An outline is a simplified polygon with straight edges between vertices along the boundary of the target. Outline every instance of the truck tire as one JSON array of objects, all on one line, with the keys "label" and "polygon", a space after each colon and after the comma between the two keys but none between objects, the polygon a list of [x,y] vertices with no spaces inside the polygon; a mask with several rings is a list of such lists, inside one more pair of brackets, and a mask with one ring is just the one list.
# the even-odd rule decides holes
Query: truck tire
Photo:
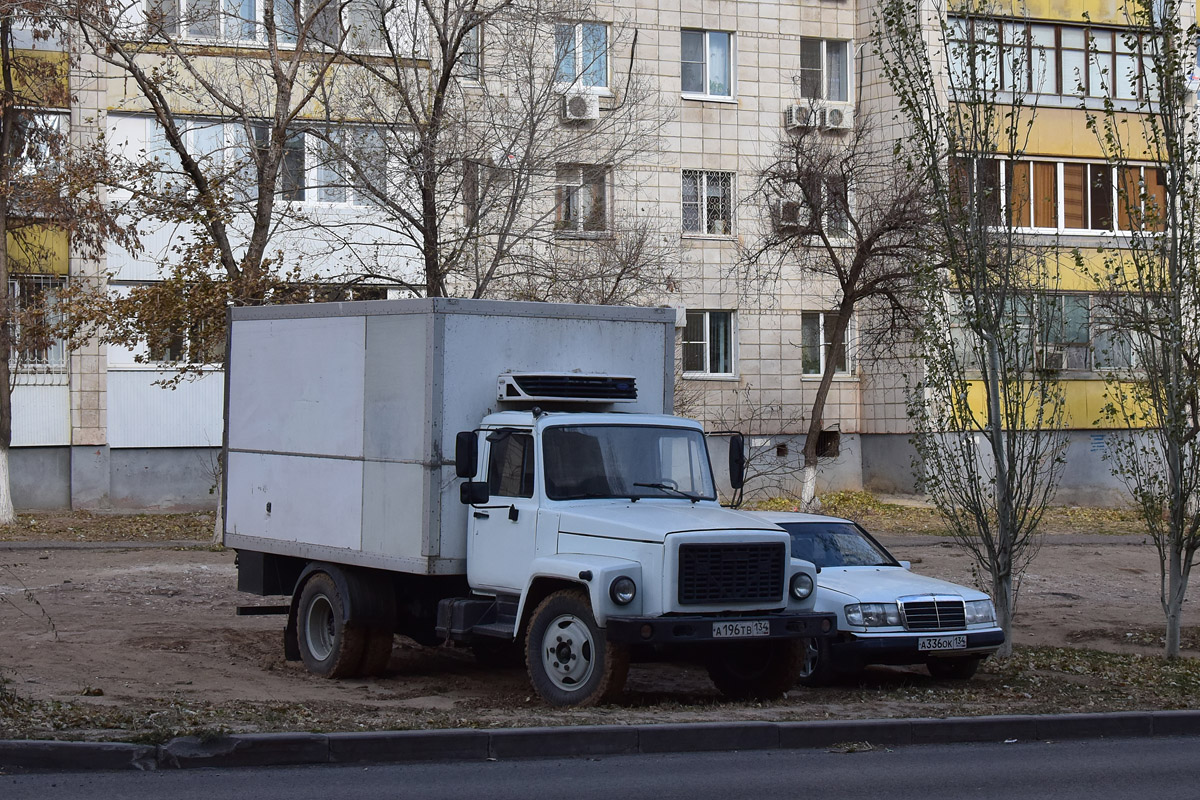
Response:
[{"label": "truck tire", "polygon": [[797,682],[801,685],[812,688],[826,686],[832,683],[836,674],[833,666],[829,640],[825,638],[800,639],[799,644],[801,651]]},{"label": "truck tire", "polygon": [[776,700],[796,684],[803,661],[803,640],[788,639],[783,640],[722,645],[711,654],[707,664],[709,676],[718,690],[728,698],[741,700]]},{"label": "truck tire", "polygon": [[979,666],[981,659],[974,657],[957,657],[953,658],[943,658],[930,660],[927,665],[928,670],[933,678],[941,680],[967,680],[974,676]]},{"label": "truck tire", "polygon": [[385,675],[392,656],[394,635],[391,630],[377,629],[366,630],[363,658],[359,674],[370,677],[376,677]]},{"label": "truck tire", "polygon": [[352,677],[358,674],[362,664],[366,643],[365,630],[344,624],[344,602],[334,581],[327,573],[315,572],[306,582],[300,596],[297,611],[297,636],[301,659],[309,671],[321,677],[334,678]]},{"label": "truck tire", "polygon": [[625,645],[608,642],[603,631],[595,623],[587,595],[581,590],[569,589],[555,592],[544,599],[531,614],[526,641],[526,665],[534,690],[549,704],[557,706],[589,706],[610,700],[622,692],[628,672],[629,652]]}]

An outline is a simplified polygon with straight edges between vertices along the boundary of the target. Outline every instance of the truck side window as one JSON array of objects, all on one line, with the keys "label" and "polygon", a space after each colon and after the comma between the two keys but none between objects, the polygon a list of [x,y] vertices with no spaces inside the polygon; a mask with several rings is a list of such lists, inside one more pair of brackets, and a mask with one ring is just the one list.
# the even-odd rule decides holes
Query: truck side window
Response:
[{"label": "truck side window", "polygon": [[488,471],[489,493],[494,496],[515,497],[533,497],[534,457],[533,439],[531,435],[508,430],[503,430],[487,436],[490,444]]}]

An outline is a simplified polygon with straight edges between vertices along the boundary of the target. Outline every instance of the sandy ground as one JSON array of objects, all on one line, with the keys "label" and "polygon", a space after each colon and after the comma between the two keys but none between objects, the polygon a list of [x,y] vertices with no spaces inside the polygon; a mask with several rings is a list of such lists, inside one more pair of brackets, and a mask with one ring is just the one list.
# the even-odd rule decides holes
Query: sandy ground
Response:
[{"label": "sandy ground", "polygon": [[[481,724],[531,724],[550,712],[532,694],[522,669],[486,670],[466,650],[420,647],[399,637],[387,677],[374,680],[330,681],[316,678],[282,657],[282,616],[236,617],[236,605],[278,602],[237,593],[233,552],[202,549],[6,549],[0,545],[0,645],[0,676],[20,698],[90,704],[97,709],[140,708],[143,714],[163,713],[168,706],[253,706],[260,709],[326,708],[312,720],[250,723],[250,729],[354,727],[356,715],[378,715],[367,727]],[[1160,653],[1153,641],[1161,628],[1155,549],[1141,536],[1064,534],[1049,537],[1022,582],[1016,638],[1018,644],[1074,645],[1116,652]],[[632,670],[625,701],[615,709],[580,712],[569,721],[620,721],[651,713],[661,720],[675,708],[719,701],[703,670],[689,665],[641,665]],[[879,535],[899,559],[912,560],[914,571],[972,584],[969,557],[935,536]],[[804,716],[887,716],[907,712],[845,692],[813,696]],[[711,712],[683,712],[678,719],[738,717],[726,704]],[[1194,623],[1194,613],[1186,612],[1185,625]]]}]

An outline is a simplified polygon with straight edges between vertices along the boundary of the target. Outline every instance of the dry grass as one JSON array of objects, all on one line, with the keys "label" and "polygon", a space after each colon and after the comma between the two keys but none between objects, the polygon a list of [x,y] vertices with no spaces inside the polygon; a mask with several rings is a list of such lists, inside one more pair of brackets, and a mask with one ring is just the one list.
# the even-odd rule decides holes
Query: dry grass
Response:
[{"label": "dry grass", "polygon": [[0,541],[148,542],[185,540],[211,541],[215,515],[208,513],[162,514],[129,514],[74,512],[29,512],[18,514],[15,524],[0,527]]}]

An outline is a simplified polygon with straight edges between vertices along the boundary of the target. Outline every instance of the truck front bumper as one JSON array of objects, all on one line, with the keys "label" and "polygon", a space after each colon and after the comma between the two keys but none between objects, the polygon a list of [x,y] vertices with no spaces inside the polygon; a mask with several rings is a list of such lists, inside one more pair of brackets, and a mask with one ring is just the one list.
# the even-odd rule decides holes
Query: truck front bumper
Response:
[{"label": "truck front bumper", "polygon": [[836,615],[823,613],[798,613],[768,614],[731,617],[710,615],[639,617],[608,616],[606,623],[606,636],[609,641],[630,644],[672,644],[760,640],[769,639],[830,637],[836,634]]}]

